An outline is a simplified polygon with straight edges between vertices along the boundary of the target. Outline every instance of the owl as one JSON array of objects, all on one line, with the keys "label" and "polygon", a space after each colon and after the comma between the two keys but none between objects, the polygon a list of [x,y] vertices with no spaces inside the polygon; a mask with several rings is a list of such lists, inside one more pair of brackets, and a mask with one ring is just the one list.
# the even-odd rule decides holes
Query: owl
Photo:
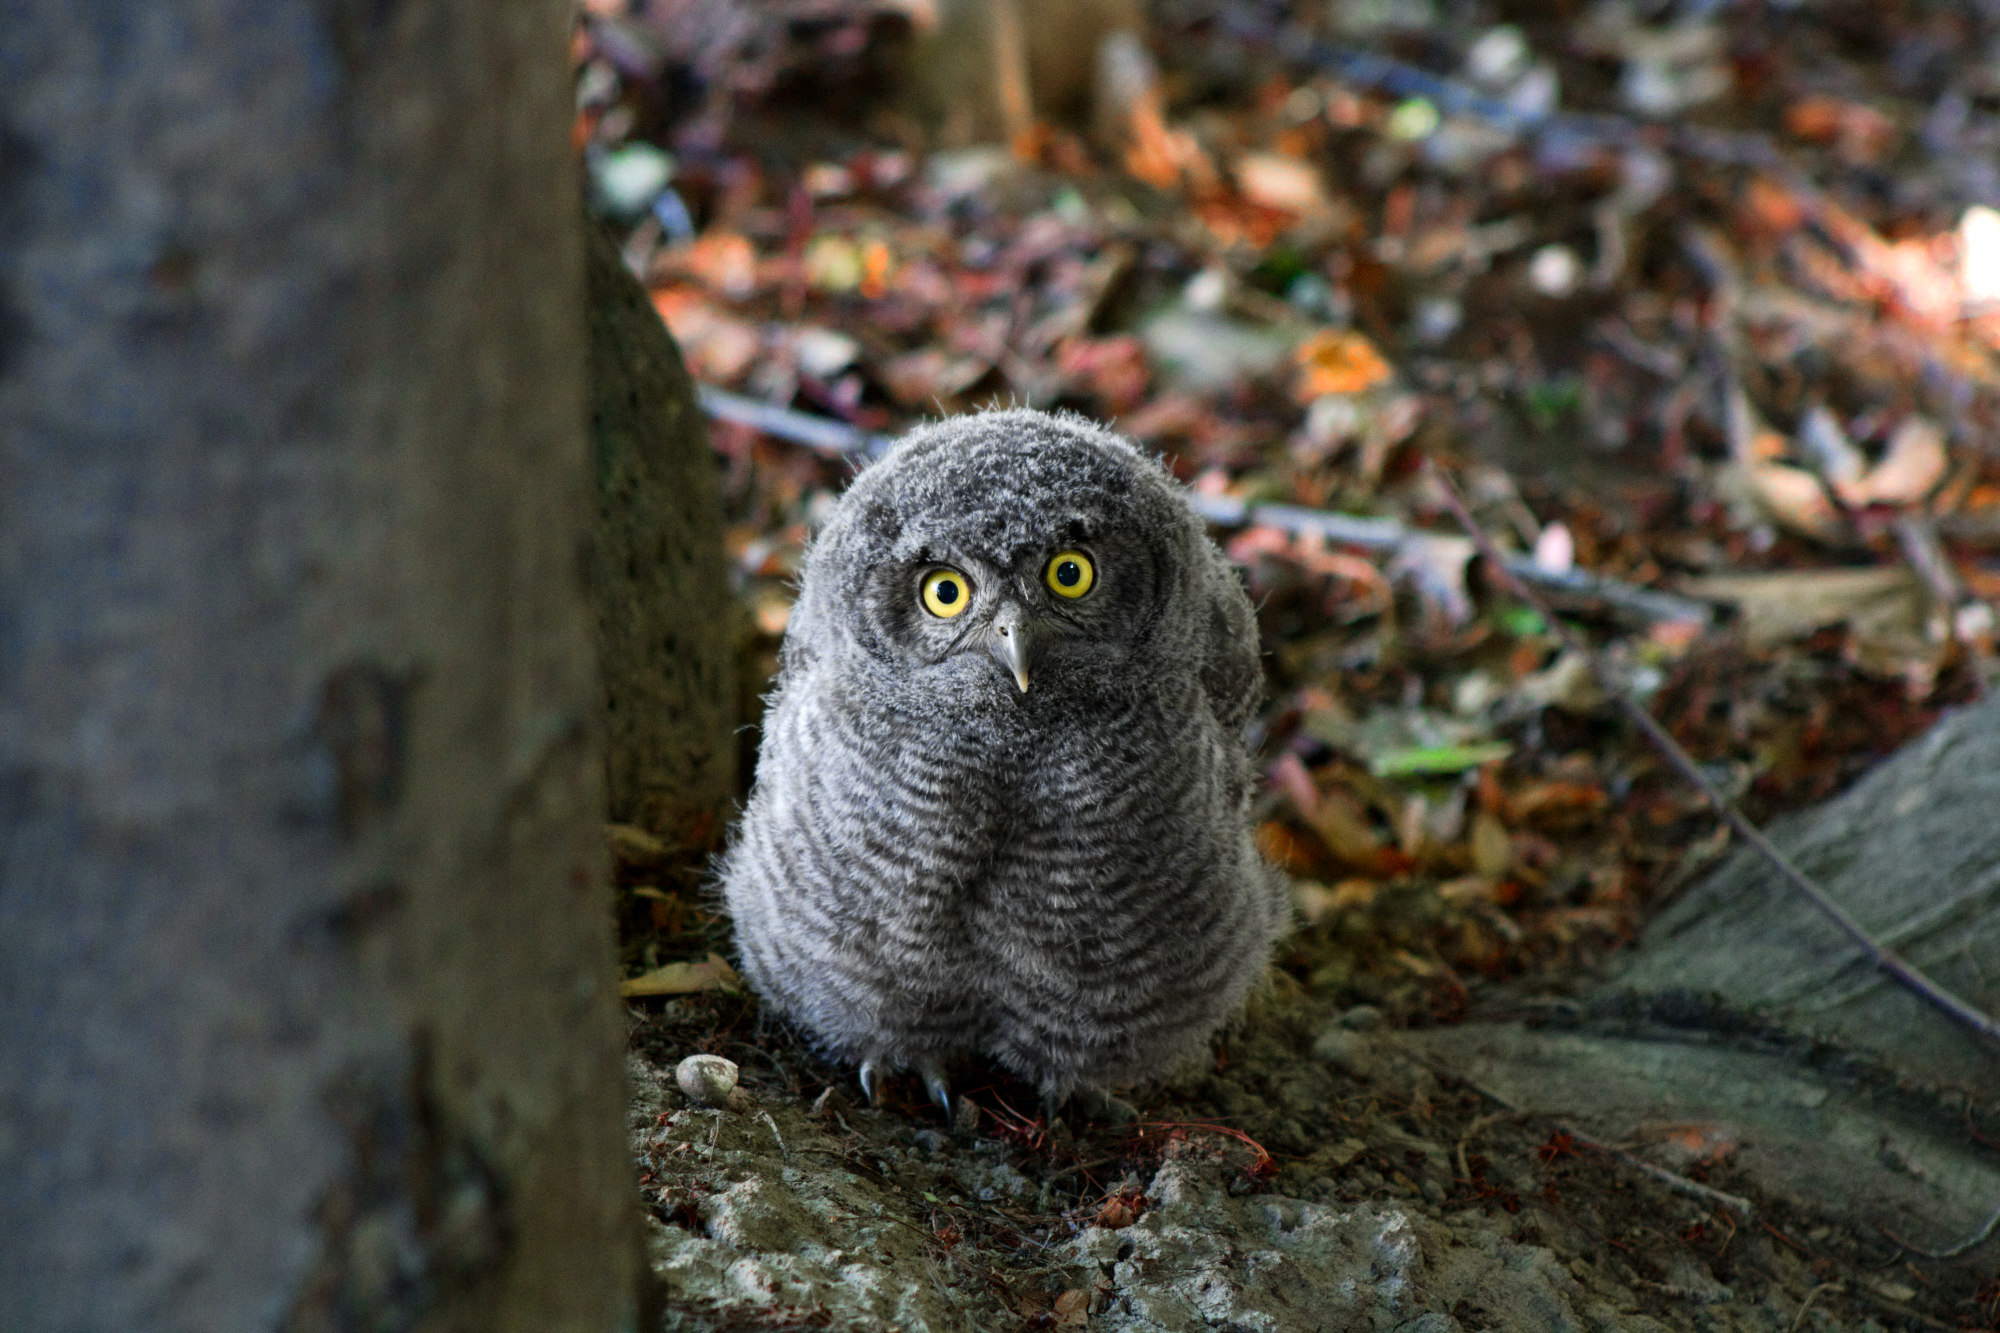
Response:
[{"label": "owl", "polygon": [[856,1064],[871,1100],[883,1071],[915,1069],[950,1118],[946,1069],[982,1057],[1035,1084],[1051,1107],[1080,1092],[1100,1097],[1198,1056],[1259,978],[1290,912],[1287,884],[1254,850],[1246,812],[1253,776],[1242,733],[1262,686],[1253,610],[1237,578],[1166,471],[1126,441],[1078,416],[1008,409],[959,417],[915,430],[857,476],[808,554],[766,718],[754,788],[720,875],[745,975],[767,1003],[801,1026],[830,1057]]}]

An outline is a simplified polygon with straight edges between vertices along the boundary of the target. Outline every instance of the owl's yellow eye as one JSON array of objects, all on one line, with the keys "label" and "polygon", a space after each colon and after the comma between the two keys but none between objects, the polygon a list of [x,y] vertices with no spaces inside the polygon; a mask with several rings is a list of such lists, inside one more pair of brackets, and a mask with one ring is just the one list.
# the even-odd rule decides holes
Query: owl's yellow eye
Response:
[{"label": "owl's yellow eye", "polygon": [[938,568],[926,574],[921,583],[921,595],[924,607],[939,618],[954,618],[965,610],[970,601],[971,589],[965,578],[956,571],[946,568]]},{"label": "owl's yellow eye", "polygon": [[1060,596],[1071,599],[1081,598],[1091,590],[1095,580],[1094,564],[1089,557],[1079,550],[1072,549],[1059,552],[1050,561],[1045,572],[1045,581],[1048,587]]}]

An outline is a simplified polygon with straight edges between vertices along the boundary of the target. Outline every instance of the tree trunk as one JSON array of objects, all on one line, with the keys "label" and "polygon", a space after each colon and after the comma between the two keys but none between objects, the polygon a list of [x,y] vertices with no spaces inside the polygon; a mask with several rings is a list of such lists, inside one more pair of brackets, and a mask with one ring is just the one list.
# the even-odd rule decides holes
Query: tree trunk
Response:
[{"label": "tree trunk", "polygon": [[11,1330],[616,1329],[632,1320],[633,1271],[619,1022],[604,884],[598,691],[579,576],[587,509],[580,260],[566,126],[562,3],[168,0],[144,6],[26,0],[0,26],[0,1325]]},{"label": "tree trunk", "polygon": [[691,380],[660,317],[608,238],[592,226],[587,242],[592,440],[598,509],[588,571],[609,726],[607,771],[611,819],[644,827],[687,853],[706,848],[722,828],[737,793],[734,605],[721,543],[717,473]]},{"label": "tree trunk", "polygon": [[1103,43],[1114,34],[1142,35],[1146,28],[1143,7],[1134,0],[939,0],[930,19],[921,24],[909,55],[905,94],[911,112],[943,146],[1014,140],[1039,120],[1082,122],[1090,109]]}]

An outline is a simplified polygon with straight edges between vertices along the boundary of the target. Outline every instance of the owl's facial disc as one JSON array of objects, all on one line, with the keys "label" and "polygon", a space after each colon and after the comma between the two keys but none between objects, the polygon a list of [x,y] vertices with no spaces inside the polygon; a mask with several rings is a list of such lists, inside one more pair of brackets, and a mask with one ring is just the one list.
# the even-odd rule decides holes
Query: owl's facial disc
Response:
[{"label": "owl's facial disc", "polygon": [[1010,600],[1000,608],[986,630],[988,651],[1013,677],[1022,693],[1029,690],[1029,668],[1032,656],[1033,642],[1030,618],[1020,606]]}]

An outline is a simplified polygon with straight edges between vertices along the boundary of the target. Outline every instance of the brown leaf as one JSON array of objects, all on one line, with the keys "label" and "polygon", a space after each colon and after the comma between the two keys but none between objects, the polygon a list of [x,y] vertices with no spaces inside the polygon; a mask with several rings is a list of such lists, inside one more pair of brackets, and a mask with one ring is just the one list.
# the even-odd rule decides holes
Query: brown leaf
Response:
[{"label": "brown leaf", "polygon": [[1879,463],[1853,483],[1837,488],[1842,500],[1855,508],[1871,503],[1911,504],[1927,496],[1943,478],[1949,464],[1942,430],[1925,418],[1912,416],[1904,420],[1891,437],[1886,454]]},{"label": "brown leaf", "polygon": [[1544,826],[1566,826],[1587,821],[1610,803],[1604,789],[1591,784],[1560,781],[1546,781],[1529,785],[1511,795],[1509,801],[1510,812],[1517,821],[1538,823]]},{"label": "brown leaf", "polygon": [[1798,534],[1828,543],[1839,543],[1847,537],[1849,529],[1816,476],[1803,469],[1782,463],[1756,462],[1742,468],[1754,501],[1779,526]]},{"label": "brown leaf", "polygon": [[680,962],[670,963],[638,976],[624,979],[620,985],[620,995],[626,998],[696,993],[709,991],[740,992],[743,988],[742,980],[729,964],[718,955],[710,954],[704,963]]},{"label": "brown leaf", "polygon": [[1132,1205],[1123,1198],[1113,1197],[1105,1202],[1099,1210],[1096,1216],[1097,1225],[1109,1229],[1119,1229],[1131,1225],[1138,1215]]},{"label": "brown leaf", "polygon": [[1311,816],[1313,826],[1336,856],[1352,865],[1366,867],[1374,864],[1382,845],[1360,804],[1345,791],[1336,789],[1321,793],[1317,809]]},{"label": "brown leaf", "polygon": [[1329,889],[1313,880],[1293,880],[1293,901],[1301,916],[1309,926],[1329,919],[1340,912],[1365,908],[1371,904],[1380,887],[1377,882],[1366,879],[1347,879]]},{"label": "brown leaf", "polygon": [[1238,159],[1234,166],[1238,187],[1246,199],[1263,207],[1303,215],[1319,212],[1329,206],[1329,200],[1317,170],[1308,163],[1276,153],[1250,152]]},{"label": "brown leaf", "polygon": [[611,856],[614,862],[622,866],[650,866],[666,858],[670,851],[667,844],[650,832],[635,825],[614,823],[606,825]]},{"label": "brown leaf", "polygon": [[1693,596],[1734,605],[1739,615],[1748,645],[1761,651],[1837,623],[1856,620],[1879,621],[1887,615],[1914,623],[1921,615],[1922,586],[1915,574],[1903,565],[1874,568],[1787,571],[1763,574],[1714,576],[1690,581],[1681,586]]},{"label": "brown leaf", "polygon": [[1497,816],[1490,811],[1482,810],[1473,819],[1470,841],[1474,867],[1480,875],[1496,880],[1502,877],[1511,869],[1514,857],[1512,840],[1505,826]]},{"label": "brown leaf", "polygon": [[1061,1328],[1083,1328],[1088,1326],[1089,1293],[1080,1287],[1063,1291],[1054,1302],[1055,1326]]}]

